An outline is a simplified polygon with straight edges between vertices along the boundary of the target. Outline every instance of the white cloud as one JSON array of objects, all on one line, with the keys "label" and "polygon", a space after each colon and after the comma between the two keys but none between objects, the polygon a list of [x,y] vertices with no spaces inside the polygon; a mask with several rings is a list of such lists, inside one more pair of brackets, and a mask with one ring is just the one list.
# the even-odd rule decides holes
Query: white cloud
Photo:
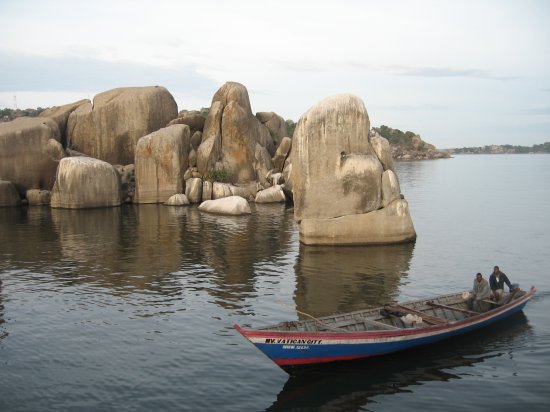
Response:
[{"label": "white cloud", "polygon": [[[100,91],[119,86],[164,83],[176,98],[181,108],[208,105],[217,87],[229,80],[240,82],[247,86],[254,111],[272,110],[295,120],[316,102],[331,94],[349,92],[357,95],[365,101],[373,123],[405,128],[415,131],[437,146],[446,147],[497,139],[510,144],[517,136],[517,123],[511,122],[509,114],[538,107],[547,107],[550,84],[550,59],[546,40],[550,38],[550,3],[542,1],[444,1],[427,0],[353,1],[224,1],[204,0],[200,2],[162,1],[118,1],[72,2],[67,0],[37,1],[0,2],[0,35],[5,39],[0,46],[0,56],[11,56],[8,63],[0,61],[0,91],[9,96],[14,89],[5,79],[18,84],[17,91],[55,92]],[[543,139],[544,126],[531,127],[529,116],[523,116],[526,129],[537,129],[536,138]],[[496,123],[502,131],[496,136],[488,136]],[[15,64],[32,62],[14,71]],[[550,126],[546,131],[550,141]]]}]

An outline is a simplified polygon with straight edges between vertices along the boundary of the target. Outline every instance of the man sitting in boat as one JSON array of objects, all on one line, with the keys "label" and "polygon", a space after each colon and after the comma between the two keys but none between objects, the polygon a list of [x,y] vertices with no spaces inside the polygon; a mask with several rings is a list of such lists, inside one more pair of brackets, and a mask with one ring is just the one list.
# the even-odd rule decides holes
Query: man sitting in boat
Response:
[{"label": "man sitting in boat", "polygon": [[511,293],[514,288],[507,276],[502,272],[500,270],[498,266],[494,266],[493,273],[490,275],[489,280],[490,288],[492,292],[492,296],[495,302],[499,302],[503,296],[504,290],[504,286],[505,282],[509,289]]},{"label": "man sitting in boat", "polygon": [[474,310],[478,312],[484,312],[490,309],[489,304],[483,301],[491,296],[491,292],[489,286],[489,284],[486,279],[484,279],[481,273],[477,273],[473,284],[473,288],[470,296],[467,300],[468,310]]}]

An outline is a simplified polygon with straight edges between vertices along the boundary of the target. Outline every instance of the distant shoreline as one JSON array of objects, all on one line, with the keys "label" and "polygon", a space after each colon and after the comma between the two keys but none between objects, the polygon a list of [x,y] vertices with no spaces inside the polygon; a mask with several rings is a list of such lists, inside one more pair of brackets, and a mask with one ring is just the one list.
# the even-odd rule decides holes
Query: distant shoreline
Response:
[{"label": "distant shoreline", "polygon": [[457,154],[527,154],[550,153],[550,142],[546,142],[544,143],[530,146],[500,145],[495,145],[475,147],[469,147],[445,149],[440,149],[452,155]]}]

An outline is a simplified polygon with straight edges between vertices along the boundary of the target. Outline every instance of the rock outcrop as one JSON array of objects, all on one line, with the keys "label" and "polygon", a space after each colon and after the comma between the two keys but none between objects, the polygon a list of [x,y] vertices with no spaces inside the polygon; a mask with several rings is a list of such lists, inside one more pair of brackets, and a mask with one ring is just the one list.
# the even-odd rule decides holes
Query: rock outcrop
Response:
[{"label": "rock outcrop", "polygon": [[96,159],[88,157],[70,157],[60,160],[56,181],[52,191],[51,200],[51,207],[73,209],[118,206],[121,204],[121,189],[120,178],[118,173],[113,166],[106,162]]},{"label": "rock outcrop", "polygon": [[74,111],[79,107],[86,104],[92,104],[88,99],[84,99],[73,103],[68,104],[61,106],[55,106],[47,109],[43,111],[39,114],[39,117],[44,117],[49,118],[56,122],[58,126],[60,134],[60,142],[65,149],[67,146],[67,124],[70,114]]},{"label": "rock outcrop", "polygon": [[383,186],[383,174],[392,165],[387,158],[388,147],[382,143],[375,151],[369,140],[370,121],[365,106],[359,98],[347,94],[330,97],[317,104],[301,117],[294,134],[292,153],[292,185],[294,197],[294,213],[300,229],[300,240],[307,244],[380,244],[402,242],[414,240],[416,236],[406,201],[394,196],[391,175],[387,175],[387,198],[395,199],[384,207]]},{"label": "rock outcrop", "polygon": [[202,137],[202,142],[197,150],[197,168],[199,173],[205,177],[217,172],[225,172],[232,183],[248,183],[257,180],[257,172],[254,167],[257,143],[269,150],[274,150],[273,144],[268,131],[252,113],[248,93],[243,85],[233,82],[227,82],[214,95],[209,113],[205,121]]},{"label": "rock outcrop", "polygon": [[382,165],[384,170],[390,170],[395,172],[394,163],[392,155],[391,147],[388,140],[384,138],[377,133],[370,136],[370,142],[374,150]]},{"label": "rock outcrop", "polygon": [[382,176],[382,203],[383,207],[388,206],[393,201],[401,198],[401,194],[399,182],[396,174],[391,170],[385,170]]},{"label": "rock outcrop", "polygon": [[121,182],[121,195],[124,203],[130,203],[133,201],[135,194],[135,165],[133,164],[123,166],[121,165],[113,165],[119,174]]},{"label": "rock outcrop", "polygon": [[187,125],[177,124],[162,129],[141,138],[137,144],[135,158],[135,179],[136,185],[134,203],[164,203],[172,195],[184,192],[184,172],[188,166],[188,152],[190,145],[190,131]]},{"label": "rock outcrop", "polygon": [[286,197],[281,186],[277,185],[260,191],[256,194],[255,201],[257,203],[271,203],[284,202],[286,201]]},{"label": "rock outcrop", "polygon": [[213,182],[212,189],[212,195],[211,193],[212,200],[214,200],[228,197],[233,196],[231,188],[233,188],[231,184],[217,182]]},{"label": "rock outcrop", "polygon": [[0,207],[12,206],[16,206],[20,204],[21,200],[18,192],[14,184],[8,181],[0,180]]},{"label": "rock outcrop", "polygon": [[292,141],[289,137],[284,137],[281,141],[272,160],[273,167],[279,172],[282,172],[284,168],[285,162],[287,159],[291,149]]},{"label": "rock outcrop", "polygon": [[146,87],[118,88],[98,94],[94,97],[93,104],[89,103],[81,105],[70,114],[67,127],[68,147],[84,154],[115,164],[127,165],[134,162],[135,148],[137,143],[140,138],[164,127],[177,116],[177,105],[173,97],[163,86]]},{"label": "rock outcrop", "polygon": [[60,142],[60,135],[58,126],[54,121],[48,118],[39,118],[21,117],[9,122],[0,124],[0,179],[12,182],[17,188],[21,197],[25,196],[27,189],[42,189],[51,190],[54,184],[58,163],[65,155]]},{"label": "rock outcrop", "polygon": [[165,203],[165,205],[172,206],[180,206],[189,205],[190,203],[186,195],[184,194],[173,194]]},{"label": "rock outcrop", "polygon": [[191,178],[186,181],[186,186],[185,193],[190,203],[200,203],[202,200],[202,196],[203,184],[201,178]]},{"label": "rock outcrop", "polygon": [[264,188],[271,186],[271,185],[267,178],[268,174],[272,169],[272,161],[269,153],[267,149],[263,146],[258,143],[256,143],[255,155],[254,160],[254,168],[256,172],[257,179]]},{"label": "rock outcrop", "polygon": [[202,135],[202,140],[197,150],[197,170],[204,176],[206,176],[213,171],[216,163],[220,156],[221,140],[221,121],[224,107],[221,101],[213,101],[208,115],[206,119]]},{"label": "rock outcrop", "polygon": [[[422,140],[420,136],[410,131],[403,132],[398,129],[394,129],[384,125],[371,129],[371,139],[375,137],[382,137],[388,140],[391,148],[391,153],[394,160],[425,160],[449,158],[450,154],[445,151],[437,150],[434,145],[428,143]],[[373,139],[373,145],[375,144]]]},{"label": "rock outcrop", "polygon": [[256,180],[256,173],[253,166],[254,162],[257,137],[257,122],[250,112],[250,107],[243,107],[236,101],[229,101],[223,111],[221,130],[222,139],[221,144],[221,159],[219,160],[221,167],[229,172],[231,180],[236,183],[245,183]]},{"label": "rock outcrop", "polygon": [[168,126],[175,124],[184,124],[189,126],[192,136],[195,132],[199,132],[203,130],[205,122],[205,118],[200,113],[196,112],[189,113],[185,113],[173,120],[168,123]]},{"label": "rock outcrop", "polygon": [[251,214],[251,210],[249,205],[247,201],[243,198],[239,196],[230,196],[219,199],[213,200],[207,200],[201,203],[198,209],[201,211],[211,213],[217,214],[232,215],[236,215]]},{"label": "rock outcrop", "polygon": [[256,112],[256,117],[268,130],[273,141],[274,146],[277,147],[280,145],[282,139],[288,136],[287,129],[287,125],[285,121],[282,117],[277,114],[273,112]]},{"label": "rock outcrop", "polygon": [[307,244],[326,245],[368,245],[401,243],[415,240],[416,236],[406,201],[400,199],[390,203],[387,207],[368,213],[344,216],[331,219],[304,219],[300,225],[300,241]]},{"label": "rock outcrop", "polygon": [[27,190],[26,196],[27,202],[29,206],[50,205],[51,201],[51,191],[47,190],[33,189]]}]

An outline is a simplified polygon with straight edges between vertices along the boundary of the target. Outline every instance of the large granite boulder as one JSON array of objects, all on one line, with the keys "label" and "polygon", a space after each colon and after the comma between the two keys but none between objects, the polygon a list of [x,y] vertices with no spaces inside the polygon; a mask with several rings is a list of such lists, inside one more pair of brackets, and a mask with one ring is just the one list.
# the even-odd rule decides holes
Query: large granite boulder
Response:
[{"label": "large granite boulder", "polygon": [[278,172],[282,172],[285,164],[286,159],[288,158],[291,148],[292,144],[292,140],[288,137],[284,137],[281,141],[272,160],[273,166]]},{"label": "large granite boulder", "polygon": [[292,164],[289,157],[285,162],[285,163],[282,174],[284,182],[285,182],[285,189],[284,187],[285,192],[290,199],[293,199],[292,170]]},{"label": "large granite boulder", "polygon": [[380,135],[376,132],[371,134],[370,139],[371,144],[382,165],[384,170],[390,170],[395,172],[394,163],[392,155],[391,147],[389,141]]},{"label": "large granite boulder", "polygon": [[76,102],[67,104],[62,106],[55,106],[47,109],[43,111],[39,114],[39,117],[46,117],[52,119],[58,126],[60,133],[60,142],[65,149],[67,146],[67,124],[70,114],[74,111],[79,107],[86,104],[92,104],[88,99],[84,99]]},{"label": "large granite boulder", "polygon": [[118,206],[121,204],[121,191],[120,176],[114,167],[109,163],[96,159],[88,157],[67,157],[60,161],[55,184],[52,191],[51,198],[51,207],[73,209]]},{"label": "large granite boulder", "polygon": [[202,197],[203,183],[201,178],[191,178],[186,180],[186,184],[185,193],[190,203],[199,203],[202,201]]},{"label": "large granite boulder", "polygon": [[258,180],[262,186],[262,187],[266,188],[270,186],[267,176],[269,172],[272,168],[272,163],[270,155],[267,149],[256,142],[256,146],[254,162],[254,167]]},{"label": "large granite boulder", "polygon": [[294,214],[300,230],[300,241],[307,244],[380,244],[410,241],[416,237],[406,202],[394,192],[400,188],[388,173],[386,177],[386,199],[383,198],[383,180],[384,166],[369,140],[370,121],[364,103],[355,96],[345,94],[327,98],[316,105],[300,118],[294,134],[291,157],[292,161],[291,185],[294,199]]},{"label": "large granite boulder", "polygon": [[253,201],[258,191],[258,186],[257,182],[253,182],[246,184],[230,185],[231,194],[234,196],[239,196],[250,201]]},{"label": "large granite boulder", "polygon": [[246,109],[242,107],[235,101],[230,101],[224,108],[222,119],[222,126],[221,159],[219,160],[221,164],[221,169],[227,170],[230,174],[231,180],[236,183],[245,183],[256,179],[256,173],[253,165],[255,157],[257,122]]},{"label": "large granite boulder", "polygon": [[16,206],[20,204],[21,200],[20,196],[14,184],[8,181],[0,180],[0,207],[12,206]]},{"label": "large granite boulder", "polygon": [[191,146],[194,150],[197,150],[202,142],[202,132],[200,131],[196,131],[192,134],[190,142]]},{"label": "large granite boulder", "polygon": [[298,222],[305,218],[332,218],[341,216],[368,212],[378,209],[381,203],[381,180],[383,169],[368,140],[368,134],[370,123],[366,108],[360,99],[351,95],[338,95],[326,99],[317,104],[301,117],[294,134],[294,141],[292,153],[292,171],[295,210],[295,216]]},{"label": "large granite boulder", "polygon": [[219,199],[213,200],[207,200],[201,203],[198,208],[200,211],[218,214],[231,215],[236,215],[251,214],[251,210],[247,200],[239,196],[230,196]]},{"label": "large granite boulder", "polygon": [[271,203],[284,202],[286,201],[286,197],[281,186],[277,185],[257,192],[255,199],[255,203]]},{"label": "large granite boulder", "polygon": [[169,122],[168,126],[175,124],[183,124],[188,125],[191,131],[191,135],[197,132],[201,132],[203,130],[205,122],[205,117],[198,113],[185,113]]},{"label": "large granite boulder", "polygon": [[256,129],[256,142],[266,148],[270,155],[270,157],[274,155],[277,147],[275,142],[266,126],[261,124],[257,122],[252,121],[252,122]]},{"label": "large granite boulder", "polygon": [[401,194],[399,182],[396,174],[391,170],[386,170],[382,176],[382,202],[384,207],[385,207],[395,200],[401,198]]},{"label": "large granite boulder", "polygon": [[136,185],[134,203],[164,203],[172,195],[184,192],[184,173],[188,166],[188,156],[190,136],[190,131],[187,125],[176,124],[162,129],[141,138],[137,144],[135,158],[135,181]]},{"label": "large granite boulder", "polygon": [[202,135],[202,140],[197,150],[197,170],[205,177],[213,170],[216,162],[220,156],[221,138],[221,121],[224,107],[221,101],[213,101],[209,113],[206,119]]},{"label": "large granite boulder", "polygon": [[246,113],[252,115],[251,106],[248,93],[246,87],[240,83],[234,82],[227,82],[219,88],[216,92],[213,97],[212,102],[220,101],[225,108],[229,103],[234,102],[240,106]]},{"label": "large granite boulder", "polygon": [[214,200],[232,196],[232,185],[227,183],[213,182],[212,186],[212,190],[211,197]]},{"label": "large granite boulder", "polygon": [[184,194],[174,194],[163,204],[170,206],[182,206],[189,205],[190,203],[186,195]]},{"label": "large granite boulder", "polygon": [[211,200],[213,195],[213,182],[205,180],[203,180],[202,196],[202,200]]},{"label": "large granite boulder", "polygon": [[25,196],[27,189],[42,189],[51,190],[54,184],[58,163],[65,155],[63,148],[59,142],[60,138],[59,128],[55,122],[48,118],[40,118],[20,117],[10,122],[0,123],[0,179],[12,182],[18,190],[21,198]]},{"label": "large granite boulder", "polygon": [[248,183],[257,179],[256,171],[254,167],[256,148],[256,142],[269,149],[269,132],[252,113],[248,93],[243,85],[233,82],[227,82],[214,95],[209,113],[205,121],[202,137],[202,141],[197,151],[197,167],[200,174],[207,178],[214,172],[225,172],[232,183]]},{"label": "large granite boulder", "polygon": [[277,114],[273,112],[259,112],[255,115],[261,123],[266,126],[269,131],[271,137],[272,137],[274,146],[277,147],[280,145],[282,139],[288,136],[287,130],[287,126],[285,121],[282,117]]},{"label": "large granite boulder", "polygon": [[177,105],[173,97],[164,87],[156,86],[152,87],[141,87],[119,88],[104,92],[95,96],[92,104],[88,103],[80,106],[70,114],[67,127],[68,145],[71,149],[114,164],[129,164],[134,162],[135,148],[140,138],[164,127],[177,116]]},{"label": "large granite boulder", "polygon": [[415,240],[416,236],[408,208],[408,203],[404,200],[400,199],[394,201],[384,208],[368,213],[344,216],[331,219],[304,219],[300,224],[300,241],[305,244],[324,245],[369,245],[403,243]]}]

